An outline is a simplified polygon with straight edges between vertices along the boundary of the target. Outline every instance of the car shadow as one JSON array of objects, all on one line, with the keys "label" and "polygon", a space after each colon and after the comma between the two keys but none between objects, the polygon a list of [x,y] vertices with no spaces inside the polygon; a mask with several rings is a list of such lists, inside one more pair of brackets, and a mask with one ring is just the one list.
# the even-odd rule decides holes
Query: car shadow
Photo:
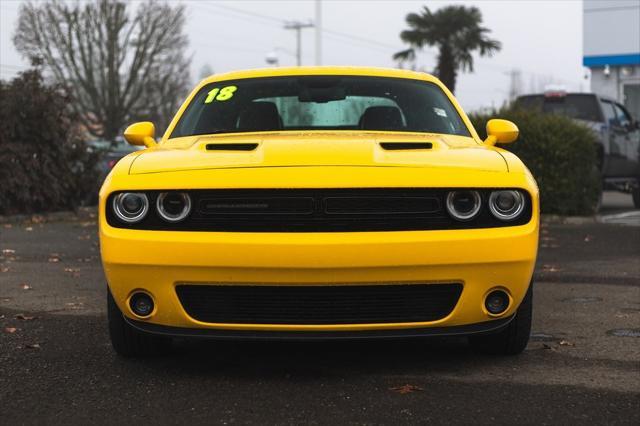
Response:
[{"label": "car shadow", "polygon": [[463,369],[514,362],[514,357],[495,357],[479,354],[471,349],[465,338],[437,338],[299,342],[273,341],[176,341],[169,353],[156,358],[133,361],[152,369],[160,369],[165,372],[179,375],[216,376],[243,378],[284,378],[294,377],[299,380],[314,380],[320,377],[350,376],[376,374],[399,375],[427,374],[431,372],[459,374]]}]

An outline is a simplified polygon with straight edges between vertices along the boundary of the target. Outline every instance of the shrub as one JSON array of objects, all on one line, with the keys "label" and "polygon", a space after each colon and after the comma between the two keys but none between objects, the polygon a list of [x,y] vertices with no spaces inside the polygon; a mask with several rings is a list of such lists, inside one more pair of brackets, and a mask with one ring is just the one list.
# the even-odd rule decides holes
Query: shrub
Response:
[{"label": "shrub", "polygon": [[73,209],[79,205],[82,195],[96,186],[95,159],[86,149],[74,120],[67,107],[70,100],[61,86],[45,86],[39,69],[32,69],[21,74],[10,82],[0,82],[0,214],[29,213]]},{"label": "shrub", "polygon": [[592,214],[601,194],[601,182],[596,164],[596,136],[587,128],[563,116],[509,109],[505,109],[494,115],[471,115],[470,118],[481,137],[486,138],[486,122],[491,118],[503,118],[514,122],[521,129],[517,142],[502,147],[517,155],[526,165],[535,177],[540,190],[541,212],[568,215]]}]

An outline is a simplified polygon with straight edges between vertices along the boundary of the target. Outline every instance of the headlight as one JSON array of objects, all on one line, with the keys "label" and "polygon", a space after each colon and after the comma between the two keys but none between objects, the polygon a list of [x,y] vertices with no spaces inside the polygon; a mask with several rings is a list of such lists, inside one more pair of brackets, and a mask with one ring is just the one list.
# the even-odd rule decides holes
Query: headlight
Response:
[{"label": "headlight", "polygon": [[118,219],[126,223],[135,223],[140,221],[147,215],[149,204],[147,196],[143,193],[119,193],[113,200],[113,209]]},{"label": "headlight", "polygon": [[472,219],[479,213],[481,205],[481,198],[479,192],[472,190],[462,190],[458,191],[453,191],[448,194],[446,200],[446,206],[449,213],[451,215],[456,219],[460,221],[467,221]]},{"label": "headlight", "polygon": [[175,223],[183,220],[187,217],[191,210],[191,198],[187,193],[177,192],[171,192],[167,193],[163,193],[159,194],[156,204],[159,216],[167,222]]},{"label": "headlight", "polygon": [[493,191],[490,196],[489,201],[489,207],[492,214],[497,218],[504,221],[508,221],[516,219],[524,211],[525,203],[525,199],[521,192],[514,190],[502,190],[500,191]]}]

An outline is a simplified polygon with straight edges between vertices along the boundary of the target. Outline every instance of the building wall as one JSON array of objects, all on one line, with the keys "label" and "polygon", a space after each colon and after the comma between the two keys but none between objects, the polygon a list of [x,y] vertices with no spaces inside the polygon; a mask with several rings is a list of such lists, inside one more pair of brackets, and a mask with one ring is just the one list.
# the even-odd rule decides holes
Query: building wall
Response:
[{"label": "building wall", "polygon": [[640,107],[637,94],[640,89],[640,0],[583,0],[583,64],[591,69],[591,90],[595,93],[611,98],[625,104],[630,111],[636,118],[640,118]]},{"label": "building wall", "polygon": [[[640,1],[636,0],[583,0],[583,35],[584,57],[588,63],[590,58],[634,55],[640,55]],[[608,65],[619,65],[614,62]]]},{"label": "building wall", "polygon": [[618,100],[623,103],[624,85],[629,84],[640,84],[640,66],[635,66],[614,66],[609,68],[609,76],[605,75],[605,67],[597,67],[591,68],[591,85],[592,91],[600,95]]}]

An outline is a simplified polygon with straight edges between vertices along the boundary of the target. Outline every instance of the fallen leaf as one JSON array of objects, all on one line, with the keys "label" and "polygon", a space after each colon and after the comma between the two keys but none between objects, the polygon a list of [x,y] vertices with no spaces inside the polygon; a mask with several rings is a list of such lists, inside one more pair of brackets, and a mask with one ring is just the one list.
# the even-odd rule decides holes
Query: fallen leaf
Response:
[{"label": "fallen leaf", "polygon": [[60,262],[60,255],[56,253],[52,253],[49,255],[48,262],[51,263],[55,263]]},{"label": "fallen leaf", "polygon": [[6,229],[10,229],[12,228],[12,224],[5,224],[2,226]]},{"label": "fallen leaf", "polygon": [[44,216],[40,215],[32,215],[31,220],[31,222],[35,224],[39,224],[45,222],[45,220]]},{"label": "fallen leaf", "polygon": [[3,255],[15,254],[16,252],[15,250],[11,249],[3,249],[2,252]]},{"label": "fallen leaf", "polygon": [[9,271],[9,268],[7,267],[2,266],[1,268],[0,266],[0,273],[5,273]]},{"label": "fallen leaf", "polygon": [[40,349],[40,345],[37,343],[33,344],[27,344],[26,343],[25,348],[30,349]]},{"label": "fallen leaf", "polygon": [[547,350],[556,351],[554,350],[556,349],[551,346],[545,343],[544,345],[543,343],[543,348]]},{"label": "fallen leaf", "polygon": [[590,235],[586,235],[584,239],[584,242],[589,242],[594,238]]},{"label": "fallen leaf", "polygon": [[65,304],[69,309],[74,310],[79,310],[84,309],[83,305],[85,305],[81,302],[76,302],[78,303],[72,302],[70,302]]},{"label": "fallen leaf", "polygon": [[25,231],[29,232],[33,231],[33,228],[30,226],[29,226],[25,228]]},{"label": "fallen leaf", "polygon": [[406,385],[395,387],[389,388],[389,390],[396,392],[400,394],[405,394],[414,392],[419,391],[423,391],[424,389],[418,386],[408,384],[404,384]]},{"label": "fallen leaf", "polygon": [[0,320],[5,318],[5,317],[4,313],[3,315],[0,315]]},{"label": "fallen leaf", "polygon": [[542,266],[543,272],[557,272],[562,270],[553,265],[548,265],[546,264]]},{"label": "fallen leaf", "polygon": [[5,330],[6,333],[12,334],[16,332],[18,330],[14,327],[6,327]]},{"label": "fallen leaf", "polygon": [[70,273],[75,273],[73,274],[80,272],[80,269],[78,268],[64,268],[64,271]]},{"label": "fallen leaf", "polygon": [[35,319],[35,317],[33,316],[27,316],[21,313],[15,316],[16,319],[21,320],[29,321]]},{"label": "fallen leaf", "polygon": [[23,290],[31,290],[32,288],[29,284],[25,283],[24,283],[20,285]]},{"label": "fallen leaf", "polygon": [[571,342],[565,340],[561,340],[559,343],[559,345],[564,346],[575,346],[575,344]]}]

